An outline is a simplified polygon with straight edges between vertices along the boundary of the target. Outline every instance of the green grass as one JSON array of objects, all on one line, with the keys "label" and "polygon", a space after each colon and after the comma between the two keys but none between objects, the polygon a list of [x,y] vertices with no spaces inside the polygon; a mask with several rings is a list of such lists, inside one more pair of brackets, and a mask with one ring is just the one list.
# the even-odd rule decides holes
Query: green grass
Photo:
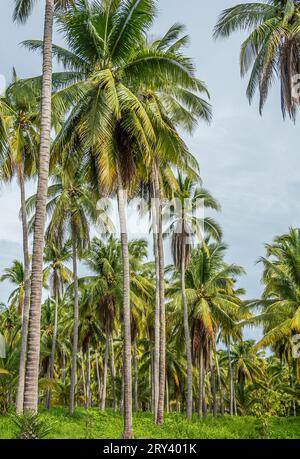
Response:
[{"label": "green grass", "polygon": [[[260,438],[257,427],[257,420],[253,417],[209,417],[204,420],[199,420],[196,415],[192,422],[188,423],[183,415],[175,413],[166,415],[164,427],[154,426],[151,414],[147,413],[141,413],[134,417],[134,430],[135,438],[156,439],[251,439]],[[49,438],[62,439],[99,438],[116,439],[121,438],[123,421],[121,416],[110,411],[102,412],[96,409],[88,410],[88,416],[84,409],[78,409],[72,419],[68,415],[67,410],[60,408],[55,408],[49,413],[42,409],[41,417],[54,425]],[[269,438],[280,439],[300,439],[300,418],[289,418],[272,418],[270,427]],[[5,439],[13,438],[16,428],[10,416],[0,417],[0,438]]]}]

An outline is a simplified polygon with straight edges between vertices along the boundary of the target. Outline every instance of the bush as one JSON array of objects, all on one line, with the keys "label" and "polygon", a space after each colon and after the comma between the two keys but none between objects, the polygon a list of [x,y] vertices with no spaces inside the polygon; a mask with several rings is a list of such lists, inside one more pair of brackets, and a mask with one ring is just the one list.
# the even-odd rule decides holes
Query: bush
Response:
[{"label": "bush", "polygon": [[15,438],[20,439],[28,439],[32,440],[41,439],[45,438],[51,431],[53,427],[53,425],[46,421],[41,419],[38,414],[30,413],[31,412],[21,415],[16,415],[12,416],[12,420],[17,427],[17,432],[16,430]]}]

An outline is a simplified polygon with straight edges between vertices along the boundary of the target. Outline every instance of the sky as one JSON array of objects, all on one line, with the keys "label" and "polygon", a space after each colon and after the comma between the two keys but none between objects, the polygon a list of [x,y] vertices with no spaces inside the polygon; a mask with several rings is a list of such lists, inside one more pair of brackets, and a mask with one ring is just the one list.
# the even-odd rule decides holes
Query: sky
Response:
[{"label": "sky", "polygon": [[[300,187],[299,148],[299,130],[290,120],[282,121],[280,109],[280,95],[278,85],[274,86],[262,117],[258,115],[257,100],[250,107],[245,94],[247,81],[241,79],[239,72],[239,51],[244,34],[238,33],[225,40],[213,41],[212,36],[213,28],[221,11],[238,3],[246,3],[246,0],[212,0],[208,2],[196,0],[185,2],[178,0],[158,0],[158,17],[150,33],[155,37],[163,35],[172,24],[178,22],[185,24],[192,41],[186,53],[196,62],[198,77],[205,81],[210,91],[213,110],[213,121],[210,126],[201,123],[192,137],[185,137],[191,151],[199,160],[203,184],[222,204],[222,212],[216,217],[223,227],[224,239],[229,246],[227,260],[243,266],[248,274],[239,282],[247,291],[247,298],[257,298],[262,291],[261,276],[261,267],[256,263],[258,258],[264,254],[264,244],[272,241],[275,236],[284,233],[292,226],[299,227],[300,204],[298,191]],[[41,74],[41,57],[28,51],[19,45],[23,39],[42,39],[43,11],[43,1],[39,0],[31,18],[24,27],[12,23],[13,0],[0,0],[0,73],[9,81],[14,65],[20,78]],[[0,272],[16,257],[21,257],[21,224],[18,217],[19,207],[18,187],[14,184],[0,188]],[[0,301],[5,301],[10,290],[7,284],[0,284]],[[27,184],[28,195],[35,191],[35,184]],[[62,43],[55,31],[54,43]]]}]

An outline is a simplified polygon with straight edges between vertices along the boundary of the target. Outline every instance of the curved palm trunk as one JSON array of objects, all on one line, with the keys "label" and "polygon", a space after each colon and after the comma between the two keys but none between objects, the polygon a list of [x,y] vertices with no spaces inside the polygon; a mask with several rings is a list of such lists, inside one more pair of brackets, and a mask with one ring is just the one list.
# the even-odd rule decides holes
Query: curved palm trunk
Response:
[{"label": "curved palm trunk", "polygon": [[130,272],[129,259],[128,240],[126,216],[126,192],[122,189],[121,178],[119,174],[118,181],[118,200],[119,218],[121,238],[123,272],[123,311],[124,333],[124,355],[123,368],[124,390],[124,426],[123,439],[129,439],[133,438],[132,419],[132,367],[131,344],[131,322],[130,299]]},{"label": "curved palm trunk", "polygon": [[27,361],[25,381],[24,398],[24,410],[28,411],[37,412],[38,408],[38,387],[40,344],[40,331],[41,309],[44,235],[46,207],[48,183],[50,150],[51,116],[52,71],[52,44],[54,9],[54,0],[46,0],[44,28],[43,65],[42,97],[41,108],[41,124],[39,169],[35,219],[33,245],[32,272],[30,306],[29,317]]},{"label": "curved palm trunk", "polygon": [[155,277],[156,285],[155,308],[154,338],[153,379],[153,405],[154,417],[155,423],[157,420],[158,409],[159,391],[159,371],[160,349],[160,279],[160,267],[159,263],[158,240],[158,231],[159,209],[159,205],[158,198],[155,191],[155,184],[153,181],[153,191],[154,205],[152,206],[153,226],[153,247],[155,263]]},{"label": "curved palm trunk", "polygon": [[182,228],[182,232],[181,239],[182,237],[181,256],[181,282],[182,298],[183,308],[184,328],[185,342],[186,346],[187,366],[187,415],[188,421],[192,419],[193,390],[192,385],[192,365],[191,342],[189,326],[188,309],[187,304],[185,282],[186,258],[186,243],[185,230],[184,219],[183,221]]},{"label": "curved palm trunk", "polygon": [[22,314],[21,342],[18,385],[16,404],[16,414],[23,414],[24,389],[25,381],[26,353],[27,346],[28,324],[30,301],[30,262],[29,255],[28,232],[28,227],[26,211],[26,203],[24,177],[24,166],[23,164],[18,167],[18,173],[21,201],[21,215],[22,221],[23,243],[24,273],[24,300]]},{"label": "curved palm trunk", "polygon": [[107,370],[109,354],[109,338],[107,334],[105,345],[104,365],[103,370],[103,382],[102,391],[101,406],[101,410],[105,410],[106,402],[107,381]]},{"label": "curved palm trunk", "polygon": [[79,314],[78,293],[78,285],[77,262],[77,249],[76,232],[74,227],[72,227],[72,248],[73,268],[74,290],[74,319],[73,332],[72,355],[71,383],[70,390],[69,412],[72,417],[74,412],[75,390],[76,385],[77,363],[78,337]]},{"label": "curved palm trunk", "polygon": [[156,205],[158,210],[157,219],[158,232],[157,239],[158,261],[159,273],[159,391],[156,423],[161,426],[164,422],[164,413],[165,391],[166,360],[166,336],[165,313],[165,294],[164,271],[164,251],[163,240],[162,217],[162,206],[160,186],[157,165],[154,166],[154,182]]}]

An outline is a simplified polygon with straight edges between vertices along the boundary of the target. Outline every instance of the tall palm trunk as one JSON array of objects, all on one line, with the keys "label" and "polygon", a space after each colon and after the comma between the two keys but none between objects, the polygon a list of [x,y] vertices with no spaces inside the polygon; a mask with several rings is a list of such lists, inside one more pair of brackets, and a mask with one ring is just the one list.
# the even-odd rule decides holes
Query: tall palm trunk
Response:
[{"label": "tall palm trunk", "polygon": [[189,326],[188,311],[186,295],[185,281],[186,259],[186,248],[185,227],[184,222],[182,226],[182,231],[181,264],[181,282],[182,298],[183,308],[184,328],[185,342],[186,346],[187,368],[187,416],[188,420],[192,420],[192,405],[193,401],[192,374],[192,364],[191,343]]},{"label": "tall palm trunk", "polygon": [[[49,377],[50,381],[52,381],[54,377],[54,367],[55,361],[56,345],[57,337],[58,317],[58,313],[59,293],[59,289],[57,277],[56,278],[56,273],[54,273],[54,292],[55,304],[54,323],[52,341],[51,357]],[[51,399],[52,395],[51,386],[49,389],[47,403],[47,409],[50,409],[51,405]]]},{"label": "tall palm trunk", "polygon": [[138,411],[138,374],[137,355],[137,348],[136,337],[134,340],[134,410],[136,414]]},{"label": "tall palm trunk", "polygon": [[97,377],[98,393],[98,405],[100,408],[101,404],[101,381],[99,367],[98,353],[96,350],[96,373]]},{"label": "tall palm trunk", "polygon": [[90,356],[90,347],[88,343],[88,347],[86,355],[86,408],[90,408],[91,406],[91,375]]},{"label": "tall palm trunk", "polygon": [[212,411],[214,416],[218,415],[217,414],[217,405],[216,386],[215,372],[214,368],[212,356],[212,352],[210,352],[210,363],[211,379],[211,383],[212,401]]},{"label": "tall palm trunk", "polygon": [[166,364],[166,335],[165,312],[165,293],[164,270],[164,251],[163,240],[162,217],[162,203],[157,163],[155,164],[154,171],[154,194],[157,204],[158,211],[157,220],[158,232],[157,239],[159,270],[159,344],[159,392],[156,423],[161,426],[164,421],[165,384]]},{"label": "tall palm trunk", "polygon": [[23,247],[24,269],[24,300],[22,314],[21,342],[18,386],[16,404],[16,410],[17,414],[22,414],[23,412],[24,391],[25,379],[26,356],[28,327],[28,322],[30,301],[30,262],[29,255],[28,232],[28,227],[26,211],[26,203],[24,177],[24,165],[22,164],[18,167],[19,188],[20,186],[21,206],[22,229],[23,235]]},{"label": "tall palm trunk", "polygon": [[130,274],[129,257],[128,240],[126,214],[126,206],[127,198],[122,186],[121,177],[118,173],[118,202],[119,218],[121,238],[123,272],[123,313],[124,335],[124,351],[123,368],[124,390],[124,426],[123,439],[129,439],[133,438],[132,419],[132,367],[131,344],[131,322],[130,299]]},{"label": "tall palm trunk", "polygon": [[101,406],[101,410],[105,410],[106,402],[107,381],[107,372],[109,353],[109,340],[108,333],[106,337],[105,348],[104,362],[103,371],[103,384],[102,389]]},{"label": "tall palm trunk", "polygon": [[111,376],[112,391],[113,405],[114,412],[116,412],[117,408],[116,392],[115,385],[116,372],[115,367],[114,350],[114,346],[113,339],[114,338],[110,337],[109,342],[109,353]]},{"label": "tall palm trunk", "polygon": [[214,347],[214,352],[216,367],[218,383],[219,392],[220,396],[220,410],[222,417],[224,414],[224,399],[222,385],[220,370],[218,358],[218,356],[215,348]]},{"label": "tall palm trunk", "polygon": [[198,409],[198,413],[199,417],[203,417],[203,390],[204,378],[203,359],[203,351],[201,347],[199,358],[199,394]]},{"label": "tall palm trunk", "polygon": [[77,262],[77,248],[76,231],[73,225],[72,228],[72,248],[73,268],[74,290],[74,318],[73,333],[72,356],[71,383],[70,390],[69,412],[72,417],[74,412],[75,390],[76,385],[77,365],[78,336],[79,316],[78,291],[78,285]]},{"label": "tall palm trunk", "polygon": [[37,412],[38,408],[38,387],[40,344],[40,333],[42,286],[43,256],[45,219],[48,186],[49,164],[50,153],[51,113],[52,73],[52,44],[54,9],[54,0],[46,0],[44,28],[43,61],[42,97],[41,102],[41,127],[38,182],[35,219],[34,228],[32,270],[31,290],[28,333],[28,343],[27,360],[24,395],[24,410],[28,411]]},{"label": "tall palm trunk", "polygon": [[156,290],[155,303],[154,338],[154,346],[153,379],[153,405],[154,417],[155,423],[157,420],[158,409],[159,391],[159,371],[160,349],[160,267],[159,263],[158,240],[158,232],[159,210],[159,205],[158,198],[155,191],[155,184],[153,180],[153,191],[154,205],[152,206],[153,226],[153,247],[155,263],[155,272]]},{"label": "tall palm trunk", "polygon": [[232,368],[231,353],[231,349],[230,342],[229,340],[227,345],[228,361],[228,370],[229,376],[230,396],[230,415],[233,416],[234,412],[234,388],[233,375]]}]

